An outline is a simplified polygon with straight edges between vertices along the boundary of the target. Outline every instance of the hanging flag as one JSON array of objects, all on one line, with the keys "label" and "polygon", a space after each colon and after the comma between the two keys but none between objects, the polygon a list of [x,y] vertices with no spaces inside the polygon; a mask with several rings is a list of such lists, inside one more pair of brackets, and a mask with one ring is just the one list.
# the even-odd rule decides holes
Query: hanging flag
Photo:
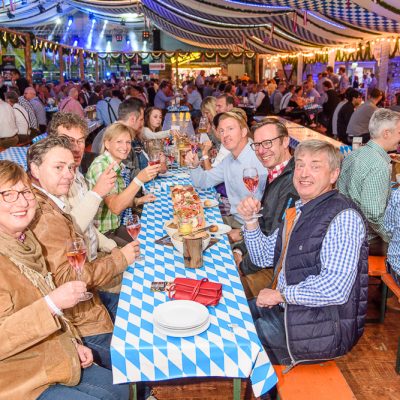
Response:
[{"label": "hanging flag", "polygon": [[297,13],[295,12],[293,16],[293,21],[292,19],[293,26],[293,30],[296,34],[297,30]]},{"label": "hanging flag", "polygon": [[308,16],[307,14],[307,10],[304,10],[303,17],[303,25],[306,26],[307,26],[308,20],[307,21]]}]

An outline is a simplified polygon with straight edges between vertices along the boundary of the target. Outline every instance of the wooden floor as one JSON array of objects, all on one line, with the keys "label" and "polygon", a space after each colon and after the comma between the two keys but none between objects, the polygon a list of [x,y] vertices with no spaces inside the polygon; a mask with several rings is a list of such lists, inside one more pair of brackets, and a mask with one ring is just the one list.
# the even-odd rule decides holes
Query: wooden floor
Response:
[{"label": "wooden floor", "polygon": [[[397,351],[398,338],[400,334],[400,313],[388,309],[384,324],[372,324],[370,323],[366,325],[364,334],[358,343],[349,354],[336,361],[348,383],[356,396],[357,400],[400,400],[400,375],[397,375],[394,368]],[[378,313],[377,309],[379,296],[378,287],[370,284],[368,317],[371,318],[377,317]]]}]

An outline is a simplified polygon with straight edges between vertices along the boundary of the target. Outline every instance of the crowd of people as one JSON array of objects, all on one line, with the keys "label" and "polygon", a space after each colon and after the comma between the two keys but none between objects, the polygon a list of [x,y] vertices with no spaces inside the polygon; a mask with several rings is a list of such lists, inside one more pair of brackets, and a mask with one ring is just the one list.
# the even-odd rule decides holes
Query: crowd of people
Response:
[{"label": "crowd of people", "polygon": [[[390,271],[400,284],[400,189],[392,193],[389,152],[396,150],[400,142],[400,112],[377,107],[382,95],[378,88],[371,89],[368,102],[360,106],[360,96],[350,87],[342,69],[338,78],[329,66],[316,85],[309,78],[302,87],[287,86],[282,76],[278,81],[255,84],[248,80],[219,82],[209,79],[202,73],[179,92],[174,91],[171,82],[117,82],[98,85],[80,84],[30,86],[16,76],[14,89],[3,93],[5,101],[0,100],[0,109],[3,125],[0,147],[16,145],[20,136],[47,132],[47,136],[28,147],[26,172],[12,161],[0,161],[0,293],[3,303],[0,312],[0,398],[84,400],[95,399],[129,399],[128,385],[112,385],[110,343],[117,309],[122,273],[140,255],[140,244],[129,235],[124,221],[133,213],[140,215],[144,203],[157,201],[157,193],[146,191],[143,185],[167,170],[169,152],[186,133],[171,129],[161,130],[167,107],[179,97],[179,106],[188,105],[199,142],[199,151],[187,151],[185,158],[194,187],[201,188],[215,187],[219,195],[224,222],[232,227],[229,237],[233,253],[259,337],[273,363],[290,365],[336,358],[349,352],[363,334],[367,305],[368,275],[368,255],[387,255]],[[320,103],[327,114],[326,125],[350,136],[362,136],[366,144],[343,159],[335,146],[319,139],[300,142],[293,153],[289,147],[289,133],[284,123],[268,117],[257,123],[239,105],[252,103],[257,115],[277,114],[290,118],[299,118],[305,104],[303,89],[306,97]],[[87,255],[82,277],[69,265],[67,240],[84,239]],[[97,116],[105,127],[94,136],[88,152],[88,128],[83,109],[95,104]],[[48,123],[43,118],[42,107],[54,98],[59,110]],[[243,171],[252,169],[259,185],[250,193],[243,180]],[[90,301],[80,301],[88,289],[94,295]],[[197,131],[200,118],[208,133]],[[340,104],[336,125],[331,120]],[[368,115],[367,125],[359,121]]]}]

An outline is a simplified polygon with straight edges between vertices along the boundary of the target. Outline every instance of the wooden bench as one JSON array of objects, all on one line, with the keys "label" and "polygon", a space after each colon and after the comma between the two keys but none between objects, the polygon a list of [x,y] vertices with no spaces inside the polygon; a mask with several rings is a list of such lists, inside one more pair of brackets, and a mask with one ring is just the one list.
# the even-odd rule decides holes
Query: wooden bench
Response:
[{"label": "wooden bench", "polygon": [[[384,322],[386,307],[386,303],[388,291],[389,288],[393,292],[394,296],[398,299],[400,299],[400,288],[397,284],[393,278],[390,273],[386,273],[381,276],[382,282],[383,283],[381,303],[381,322]],[[397,353],[395,369],[398,374],[400,374],[400,337],[399,337]]]},{"label": "wooden bench", "polygon": [[279,400],[356,400],[355,396],[347,383],[340,370],[334,361],[330,361],[319,364],[307,365],[300,365],[295,367],[286,374],[282,374],[286,366],[274,366],[278,379],[277,389]]},{"label": "wooden bench", "polygon": [[384,256],[369,256],[368,259],[368,275],[372,277],[380,277],[384,274],[387,273],[386,264],[386,257]]}]

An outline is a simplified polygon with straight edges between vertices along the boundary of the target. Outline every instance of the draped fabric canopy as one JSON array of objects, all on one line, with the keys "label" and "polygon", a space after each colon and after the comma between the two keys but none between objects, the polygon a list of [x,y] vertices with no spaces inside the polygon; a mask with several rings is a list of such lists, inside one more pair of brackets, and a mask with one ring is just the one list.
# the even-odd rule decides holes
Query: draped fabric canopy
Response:
[{"label": "draped fabric canopy", "polygon": [[[96,18],[119,22],[123,19],[127,26],[135,26],[135,20],[128,17],[134,14],[151,21],[157,27],[171,36],[189,44],[208,49],[250,50],[269,54],[313,51],[322,47],[331,47],[357,43],[364,40],[371,40],[380,36],[397,36],[400,32],[400,0],[248,0],[74,0],[4,0],[5,7],[0,8],[0,22],[2,26],[27,28],[45,24],[52,24],[60,15],[56,5],[61,5],[64,14],[72,13],[76,10],[94,14]],[[10,8],[14,17],[10,18],[7,12]],[[44,10],[39,10],[38,4],[44,5]]]}]

